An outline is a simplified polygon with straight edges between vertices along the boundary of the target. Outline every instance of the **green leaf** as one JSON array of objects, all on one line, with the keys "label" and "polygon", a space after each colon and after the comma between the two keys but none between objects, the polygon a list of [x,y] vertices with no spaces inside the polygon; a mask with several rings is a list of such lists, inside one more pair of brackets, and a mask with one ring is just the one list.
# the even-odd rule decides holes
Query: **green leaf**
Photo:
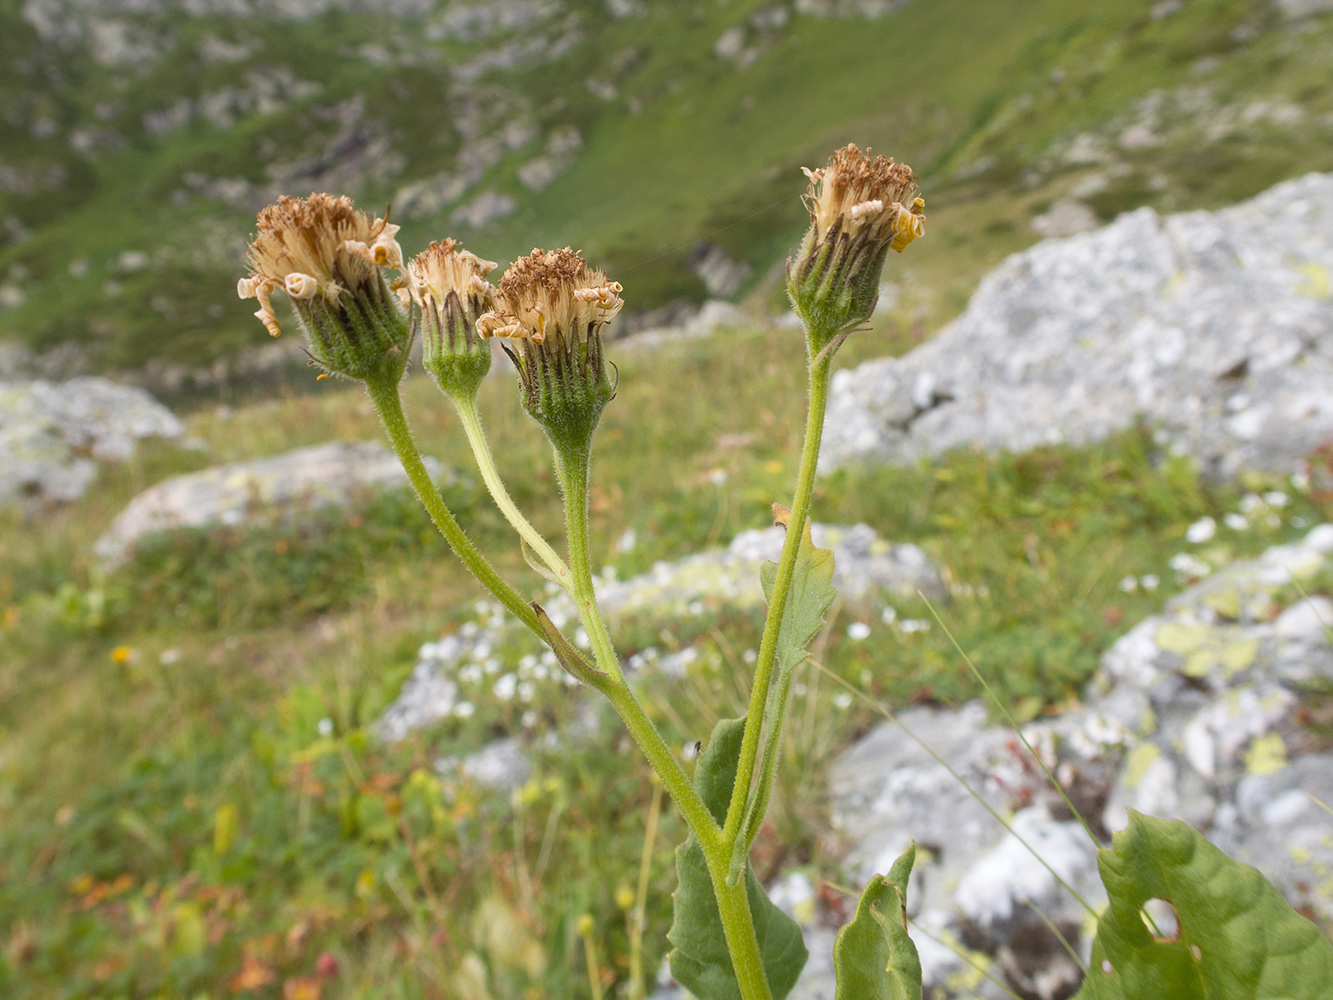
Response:
[{"label": "green leaf", "polygon": [[[778,681],[791,673],[807,657],[807,648],[823,626],[825,615],[837,594],[831,583],[834,567],[834,557],[831,551],[817,548],[812,540],[809,518],[805,522],[777,640],[776,661]],[[778,565],[767,561],[760,570],[761,582],[766,599],[771,602]],[[773,504],[775,523],[786,526],[790,531],[790,511],[778,504]]]},{"label": "green leaf", "polygon": [[834,963],[837,981],[836,1000],[922,1000],[922,972],[916,947],[907,933],[906,891],[915,856],[914,844],[895,861],[887,875],[874,875],[862,894],[854,920],[839,931],[834,948]]},{"label": "green leaf", "polygon": [[[673,947],[670,957],[672,974],[680,984],[700,1000],[740,1000],[741,993],[726,944],[721,917],[702,848],[693,834],[675,851],[679,884],[674,897],[673,923],[667,937]],[[745,872],[747,894],[766,975],[774,1000],[781,1000],[790,992],[809,956],[798,924],[771,902],[748,865]],[[696,768],[693,785],[718,823],[723,823],[736,774],[746,720],[720,720]]]},{"label": "green leaf", "polygon": [[[1185,823],[1151,818],[1131,811],[1129,827],[1114,837],[1113,848],[1099,851],[1099,868],[1109,896],[1109,907],[1100,919],[1087,979],[1074,1000],[1240,1000],[1328,1000],[1333,982],[1333,948],[1312,923],[1297,914],[1257,869],[1234,861]],[[1161,899],[1173,906],[1179,925],[1171,936],[1156,937],[1141,915],[1145,901]]]}]

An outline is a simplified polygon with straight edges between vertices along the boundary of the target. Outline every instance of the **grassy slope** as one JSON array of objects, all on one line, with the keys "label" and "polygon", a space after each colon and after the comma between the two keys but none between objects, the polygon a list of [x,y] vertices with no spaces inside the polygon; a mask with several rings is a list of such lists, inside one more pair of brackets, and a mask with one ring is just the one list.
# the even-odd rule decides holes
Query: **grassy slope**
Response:
[{"label": "grassy slope", "polygon": [[[1318,81],[1330,47],[1327,19],[1285,26],[1262,0],[1205,0],[1161,22],[1146,17],[1147,3],[1119,0],[1088,7],[1059,0],[915,3],[875,23],[794,17],[751,66],[739,70],[711,52],[717,37],[762,5],[750,2],[648,5],[642,18],[607,19],[598,4],[576,4],[583,40],[558,61],[519,68],[477,84],[483,115],[516,100],[543,131],[574,123],[586,141],[572,168],[537,195],[520,186],[514,172],[536,146],[505,156],[463,200],[488,189],[513,196],[520,208],[480,233],[460,232],[484,254],[503,261],[536,245],[577,245],[624,276],[633,308],[703,291],[683,260],[699,238],[714,239],[767,275],[801,229],[797,170],[849,138],[892,153],[919,168],[941,233],[914,266],[915,277],[945,293],[951,309],[997,257],[1034,239],[1026,223],[1083,171],[1051,158],[1051,147],[1081,131],[1116,134],[1134,103],[1154,90],[1207,87],[1219,105],[1295,99],[1310,115],[1298,128],[1253,125],[1233,135],[1200,139],[1187,120],[1174,124],[1158,147],[1118,152],[1116,181],[1093,202],[1107,215],[1146,201],[1169,207],[1216,204],[1254,193],[1283,176],[1330,165],[1326,115],[1333,107]],[[449,168],[461,142],[444,100],[451,66],[510,40],[504,35],[467,45],[424,41],[413,23],[332,15],[297,24],[239,25],[219,18],[182,22],[174,49],[143,76],[101,68],[42,49],[11,7],[6,24],[14,65],[47,62],[67,67],[63,85],[39,96],[60,101],[65,127],[95,122],[100,105],[128,145],[81,159],[61,146],[72,179],[60,199],[10,199],[0,214],[17,213],[33,235],[0,252],[0,274],[19,266],[26,302],[0,313],[0,333],[46,347],[69,336],[90,346],[95,365],[138,366],[151,359],[198,362],[263,338],[230,293],[236,249],[248,225],[245,211],[202,196],[179,199],[187,173],[264,182],[268,163],[315,159],[338,130],[327,110],[358,93],[365,95],[367,135],[386,134],[402,162],[395,177],[376,180],[372,161],[351,186],[371,202],[390,198],[403,182]],[[245,114],[226,131],[199,120],[159,138],[146,133],[140,119],[180,95],[198,98],[275,65],[320,88],[277,112]],[[254,52],[237,64],[207,65],[190,53],[205,34],[252,41]],[[33,140],[25,131],[39,112],[15,111],[6,146],[41,163],[65,140]],[[406,221],[403,244],[413,248],[448,231],[448,208],[432,219]],[[347,54],[368,41],[412,54],[412,65],[383,66]],[[127,248],[158,255],[153,268],[119,274],[115,260]],[[35,71],[6,79],[19,108],[33,103]],[[587,79],[613,81],[619,96],[607,103],[587,92]],[[984,159],[995,166],[961,183],[956,171]],[[88,261],[87,275],[70,277],[72,260]]]},{"label": "grassy slope", "polygon": [[[87,547],[131,495],[169,473],[341,437],[375,437],[374,419],[354,389],[303,387],[302,395],[191,418],[210,455],[162,448],[105,472],[94,493],[70,506],[0,521],[0,993],[24,996],[228,996],[248,966],[261,997],[308,985],[321,951],[333,953],[343,972],[323,987],[327,996],[483,996],[458,979],[479,962],[491,996],[588,995],[575,917],[591,912],[608,982],[627,976],[628,941],[615,890],[635,881],[648,781],[607,724],[592,745],[543,757],[519,808],[465,786],[444,797],[427,774],[435,758],[522,726],[520,706],[479,690],[476,716],[443,724],[391,751],[378,747],[365,728],[395,693],[420,644],[475,616],[476,589],[460,578],[410,502],[382,501],[346,522],[174,538],[108,579],[90,565]],[[1325,34],[1273,31],[1237,48],[1229,32],[1268,9],[1241,3],[1197,3],[1160,25],[1117,3],[1087,19],[1056,3],[1045,20],[940,0],[854,32],[860,54],[831,79],[826,47],[849,36],[846,23],[800,22],[800,43],[772,50],[745,73],[722,72],[709,49],[742,6],[695,5],[699,19],[611,22],[604,46],[648,49],[621,93],[664,94],[641,113],[600,117],[576,166],[478,247],[516,252],[537,238],[617,251],[628,285],[672,282],[629,266],[757,212],[714,237],[772,263],[798,220],[793,169],[847,136],[900,152],[930,173],[931,232],[888,275],[920,286],[876,331],[849,343],[844,363],[904,348],[955,307],[989,263],[1032,239],[1026,220],[1094,168],[1042,165],[1052,141],[1072,130],[1107,131],[1146,90],[1194,79],[1197,59],[1224,52],[1214,85],[1283,94],[1322,114],[1324,94],[1308,92]],[[1103,647],[1175,589],[1165,564],[1192,519],[1233,509],[1243,487],[1208,485],[1131,434],[1104,447],[989,460],[964,454],[909,470],[850,469],[821,482],[818,518],[869,522],[888,537],[922,543],[955,584],[945,620],[1024,714],[1073,698]],[[768,501],[788,491],[800,422],[801,351],[795,335],[751,331],[619,359],[623,385],[600,434],[594,531],[601,557],[626,575],[764,523]],[[157,203],[185,163],[225,153],[216,134],[176,134],[169,156],[130,153],[102,162],[97,196],[1,259],[58,269],[69,256],[108,256],[193,221],[240,233],[235,211],[210,204],[203,219]],[[1166,206],[1213,203],[1324,161],[1316,133],[1264,132],[1212,147],[1200,168],[1186,127],[1158,148],[1117,156],[1131,167],[1102,195],[1106,212],[1147,199]],[[741,704],[756,622],[719,607],[685,623],[623,622],[622,651],[704,640],[705,655],[684,682],[652,684],[649,700],[672,741],[692,741]],[[921,698],[951,703],[976,693],[939,629],[907,635],[879,625],[878,608],[841,608],[819,654],[831,668],[890,705]],[[804,863],[833,878],[817,776],[841,744],[874,720],[813,685],[795,719],[771,830],[760,839],[761,866]],[[486,419],[515,497],[553,537],[560,533],[544,451],[503,378],[486,387]],[[125,327],[113,336],[125,360],[250,335],[254,325],[202,324],[194,342],[176,328]],[[430,384],[414,378],[406,391],[424,450],[465,468],[464,445]],[[671,845],[682,833],[668,809],[651,871],[647,968],[656,968],[669,906]],[[1214,559],[1242,556],[1330,514],[1327,497],[1298,496],[1279,528],[1225,534]],[[480,542],[505,570],[534,587],[498,518],[467,489],[451,494]],[[546,687],[533,700],[538,730],[562,727],[577,711],[566,689]],[[29,330],[56,320],[51,298],[34,297],[3,320]],[[67,303],[102,316],[101,272],[70,288]],[[290,28],[313,46],[357,29],[351,19]],[[1121,592],[1118,580],[1150,572],[1166,581],[1157,595]],[[872,624],[871,642],[845,638],[851,619]],[[995,165],[966,180],[952,172],[985,156]],[[667,85],[688,64],[698,77],[673,94]],[[525,87],[551,86],[552,68],[534,70]],[[639,544],[626,555],[613,544],[631,526]],[[926,618],[925,608],[901,601],[900,617]],[[405,230],[410,245],[432,231],[421,222]],[[258,138],[274,122],[246,123]]]}]

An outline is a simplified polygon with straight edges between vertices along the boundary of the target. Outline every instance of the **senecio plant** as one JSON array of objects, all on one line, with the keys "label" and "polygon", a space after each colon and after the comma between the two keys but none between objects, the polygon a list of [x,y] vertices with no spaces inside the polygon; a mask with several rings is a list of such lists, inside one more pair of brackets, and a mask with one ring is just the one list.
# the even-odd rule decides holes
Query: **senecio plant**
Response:
[{"label": "senecio plant", "polygon": [[[622,307],[622,286],[569,249],[536,250],[509,266],[496,286],[487,279],[497,266],[445,238],[406,261],[395,238],[400,227],[358,210],[346,196],[283,197],[260,213],[239,295],[259,300],[257,316],[275,337],[280,331],[270,296],[282,289],[290,300],[312,362],[327,374],[361,381],[422,504],[459,559],[504,606],[554,652],[564,670],[609,699],[685,819],[690,836],[678,849],[670,960],[674,977],[700,1000],[779,1000],[791,990],[808,956],[799,926],[768,899],[747,860],[770,803],[793,678],[834,599],[832,553],[812,545],[809,513],[833,361],[840,347],[872,315],[888,251],[902,251],[925,233],[924,205],[910,167],[848,145],[806,176],[810,228],[786,264],[787,292],[804,329],[808,359],[808,420],[791,508],[774,503],[775,520],[788,528],[779,560],[760,574],[768,606],[746,715],[718,723],[690,778],[651,720],[625,676],[594,591],[588,532],[588,504],[593,440],[602,412],[616,395],[617,371],[605,354],[602,332]],[[1325,997],[1319,992],[1230,992],[1234,965],[1243,984],[1266,968],[1285,984],[1333,984],[1333,949],[1263,881],[1218,871],[1220,861],[1240,869],[1186,827],[1138,817],[1101,863],[1112,901],[1092,950],[1092,967],[1081,998]],[[569,642],[542,609],[502,579],[461,528],[430,478],[405,417],[399,391],[412,343],[421,337],[424,367],[455,408],[491,497],[514,529],[528,564],[571,596],[590,641],[591,659]],[[567,559],[542,537],[511,499],[499,475],[478,414],[477,393],[493,362],[489,340],[497,338],[518,372],[522,404],[550,441],[566,517]],[[884,875],[874,876],[834,947],[839,999],[921,998],[921,966],[907,930],[906,889],[915,854],[912,847]],[[1239,942],[1215,914],[1219,900],[1243,895],[1268,943]],[[1175,938],[1161,937],[1138,917],[1141,906],[1150,898],[1171,898],[1180,920]]]}]

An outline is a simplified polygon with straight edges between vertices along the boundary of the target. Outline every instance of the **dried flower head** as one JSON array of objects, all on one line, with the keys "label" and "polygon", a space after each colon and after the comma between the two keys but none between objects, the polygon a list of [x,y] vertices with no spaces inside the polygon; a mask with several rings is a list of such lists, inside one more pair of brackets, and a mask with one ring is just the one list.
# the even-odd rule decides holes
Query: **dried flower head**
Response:
[{"label": "dried flower head", "polygon": [[399,354],[404,366],[410,337],[403,315],[392,300],[380,268],[403,268],[402,252],[394,237],[400,227],[356,209],[349,198],[316,193],[307,198],[281,197],[258,214],[256,233],[248,250],[249,273],[236,287],[241,298],[258,298],[261,307],[255,314],[274,337],[281,333],[270,297],[279,288],[287,293],[306,332],[310,356],[328,371],[360,378],[381,367],[387,354]]},{"label": "dried flower head", "polygon": [[900,252],[924,233],[924,200],[918,196],[912,168],[883,156],[873,156],[852,144],[834,153],[824,168],[803,170],[810,180],[803,201],[810,215],[810,227],[787,267],[789,294],[805,321],[836,333],[857,324],[873,313],[884,259],[889,249]]},{"label": "dried flower head", "polygon": [[614,396],[614,385],[608,376],[602,341],[602,329],[622,309],[621,285],[590,265],[569,247],[552,251],[536,250],[510,265],[500,282],[497,309],[478,318],[477,327],[483,337],[504,337],[506,350],[520,372],[526,408],[554,438],[588,441],[606,403]]},{"label": "dried flower head", "polygon": [[405,275],[400,281],[400,295],[416,306],[423,333],[423,364],[448,396],[474,395],[490,367],[491,352],[478,328],[478,319],[496,306],[496,290],[485,278],[497,265],[464,249],[451,238],[432,244],[408,263]]}]

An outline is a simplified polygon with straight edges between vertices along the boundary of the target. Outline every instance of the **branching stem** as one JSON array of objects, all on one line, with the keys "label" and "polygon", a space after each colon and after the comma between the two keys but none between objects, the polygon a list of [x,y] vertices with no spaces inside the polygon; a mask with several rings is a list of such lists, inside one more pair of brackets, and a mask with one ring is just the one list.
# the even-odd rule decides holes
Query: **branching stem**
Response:
[{"label": "branching stem", "polygon": [[572,577],[569,569],[553,548],[522,513],[509,495],[500,475],[482,428],[476,397],[460,396],[451,397],[472,450],[483,479],[496,505],[527,544],[554,574],[555,580],[567,593],[572,590]]},{"label": "branching stem", "polygon": [[544,641],[544,636],[535,613],[529,603],[510,585],[502,579],[467,536],[444,501],[425,466],[411,433],[402,405],[397,380],[371,379],[366,381],[367,392],[415,492],[433,522],[461,561],[498,600],[527,627]]}]

